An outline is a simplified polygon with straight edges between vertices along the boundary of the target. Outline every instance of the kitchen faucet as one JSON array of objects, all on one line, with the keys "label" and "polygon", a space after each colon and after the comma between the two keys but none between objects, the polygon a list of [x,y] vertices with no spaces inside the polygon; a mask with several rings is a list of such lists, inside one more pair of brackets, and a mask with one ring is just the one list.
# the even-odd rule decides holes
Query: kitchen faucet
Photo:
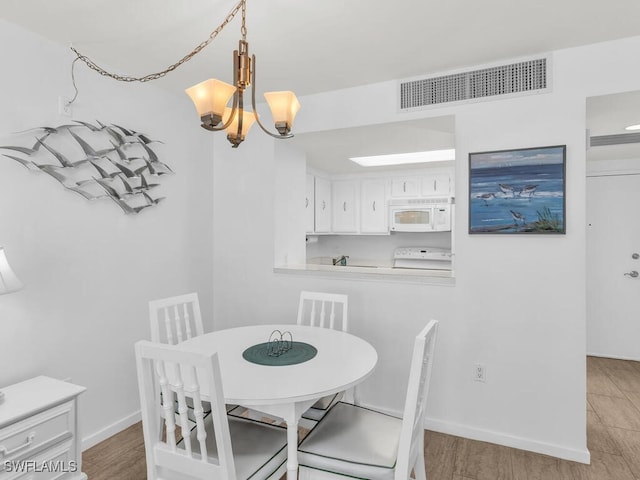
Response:
[{"label": "kitchen faucet", "polygon": [[347,259],[350,257],[348,256],[342,255],[341,257],[335,258],[332,259],[333,263],[334,266],[338,265],[342,266],[346,266],[347,264]]}]

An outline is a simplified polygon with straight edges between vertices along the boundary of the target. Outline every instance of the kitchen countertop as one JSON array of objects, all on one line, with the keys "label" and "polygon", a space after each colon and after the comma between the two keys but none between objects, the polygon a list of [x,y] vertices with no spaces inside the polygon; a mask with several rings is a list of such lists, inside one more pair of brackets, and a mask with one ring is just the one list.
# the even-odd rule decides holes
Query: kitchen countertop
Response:
[{"label": "kitchen countertop", "polygon": [[273,272],[285,274],[295,274],[327,276],[354,279],[386,281],[394,281],[412,283],[418,283],[451,286],[455,286],[455,278],[452,271],[448,270],[439,270],[417,269],[395,268],[379,266],[368,266],[356,265],[338,266],[322,264],[301,264],[299,265],[284,265],[275,267]]}]

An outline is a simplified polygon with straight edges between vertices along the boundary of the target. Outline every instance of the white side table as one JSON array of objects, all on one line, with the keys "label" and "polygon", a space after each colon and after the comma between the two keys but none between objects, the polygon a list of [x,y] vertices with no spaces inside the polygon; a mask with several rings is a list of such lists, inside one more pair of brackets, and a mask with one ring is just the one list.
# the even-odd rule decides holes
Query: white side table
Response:
[{"label": "white side table", "polygon": [[77,398],[86,388],[44,376],[39,376],[23,382],[2,388],[4,399],[0,404],[0,480],[86,480],[87,476],[82,471],[80,444],[78,433],[77,408]]}]

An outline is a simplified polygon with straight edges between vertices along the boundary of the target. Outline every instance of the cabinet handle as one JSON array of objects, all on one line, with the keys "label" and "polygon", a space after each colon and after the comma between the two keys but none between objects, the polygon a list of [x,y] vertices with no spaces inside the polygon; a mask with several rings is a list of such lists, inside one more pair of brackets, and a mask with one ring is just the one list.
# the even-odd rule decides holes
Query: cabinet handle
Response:
[{"label": "cabinet handle", "polygon": [[27,437],[25,443],[17,447],[12,450],[7,450],[5,446],[0,446],[0,453],[5,457],[10,456],[24,449],[30,447],[33,442],[35,438],[35,432],[31,432]]},{"label": "cabinet handle", "polygon": [[305,208],[308,208],[309,204],[309,199],[307,198],[305,198]]},{"label": "cabinet handle", "polygon": [[346,211],[346,202],[343,202],[343,211],[347,212]]},{"label": "cabinet handle", "polygon": [[437,189],[436,184],[437,186],[437,182],[435,179],[433,182],[433,190],[436,191]]},{"label": "cabinet handle", "polygon": [[373,211],[375,212],[376,210],[376,202],[374,199],[372,206]]},{"label": "cabinet handle", "polygon": [[325,210],[326,204],[324,200],[322,202],[322,210]]},{"label": "cabinet handle", "polygon": [[406,192],[406,181],[404,181],[403,184],[403,192],[407,193]]}]

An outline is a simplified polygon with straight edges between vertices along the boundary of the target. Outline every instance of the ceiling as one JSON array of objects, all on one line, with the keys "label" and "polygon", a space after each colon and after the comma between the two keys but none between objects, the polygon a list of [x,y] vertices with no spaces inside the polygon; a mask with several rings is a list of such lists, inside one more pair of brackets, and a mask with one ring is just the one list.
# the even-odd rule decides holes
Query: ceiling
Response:
[{"label": "ceiling", "polygon": [[[326,131],[298,134],[288,142],[294,147],[306,153],[307,165],[321,171],[335,173],[356,173],[388,170],[390,167],[363,167],[347,159],[354,157],[390,154],[395,153],[407,153],[442,149],[455,148],[454,116],[439,117]],[[404,168],[415,168],[420,165],[406,165]],[[402,169],[402,166],[395,166],[393,170]],[[443,164],[447,162],[437,162],[430,165]]]},{"label": "ceiling", "polygon": [[[533,2],[515,2],[511,0],[442,1],[424,0],[326,0],[319,2],[292,0],[247,0],[247,27],[250,52],[257,56],[256,74],[258,97],[263,91],[292,89],[300,96],[378,82],[476,66],[502,59],[513,59],[563,48],[640,35],[640,3],[636,0],[537,0]],[[118,74],[140,76],[160,71],[179,60],[209,36],[235,6],[237,0],[56,0],[1,0],[0,18],[24,27],[65,46],[71,45],[106,69]],[[294,144],[308,152],[309,163],[318,168],[340,173],[363,168],[344,160],[349,156],[401,152],[450,147],[454,145],[453,119],[449,117],[300,135],[293,140]],[[210,45],[188,62],[154,83],[160,87],[182,95],[185,88],[212,76],[231,83],[232,53],[240,37],[240,18],[239,14]],[[613,111],[618,116],[629,110],[630,99],[593,99],[589,112],[592,135],[604,129],[599,122],[611,123]],[[598,147],[587,153],[590,159],[606,155],[605,150],[618,147]],[[640,100],[635,99],[634,110],[638,111]]]},{"label": "ceiling", "polygon": [[[256,54],[258,92],[293,89],[298,96],[477,65],[489,62],[640,34],[640,3],[636,0],[541,0],[522,2],[510,0],[441,1],[427,0],[335,0],[311,1],[289,0],[247,0],[247,24],[250,52]],[[176,62],[209,36],[236,4],[236,0],[9,0],[1,0],[0,18],[23,26],[65,46],[72,45],[98,63],[117,73],[138,76],[159,71]],[[240,36],[240,20],[237,16],[212,43],[193,59],[155,83],[178,93],[210,76],[230,82],[232,53]]]}]

